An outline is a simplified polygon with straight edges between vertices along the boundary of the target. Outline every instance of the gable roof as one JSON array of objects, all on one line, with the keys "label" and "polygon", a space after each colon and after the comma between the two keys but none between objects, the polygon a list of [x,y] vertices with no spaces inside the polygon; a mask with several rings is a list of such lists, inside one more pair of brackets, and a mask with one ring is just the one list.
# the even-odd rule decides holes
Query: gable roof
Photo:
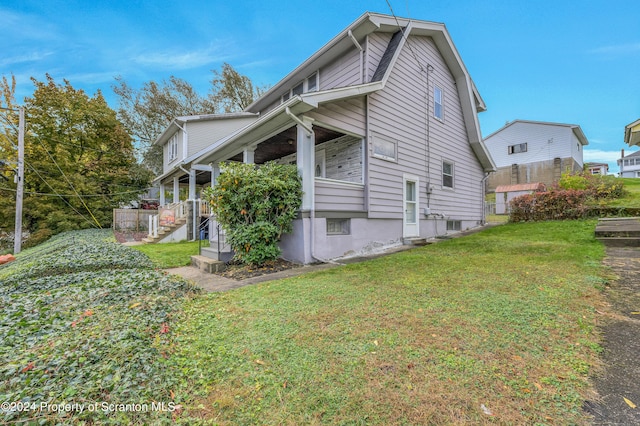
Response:
[{"label": "gable roof", "polygon": [[626,158],[636,157],[640,157],[640,151],[636,151],[632,153],[623,157],[623,158],[628,159]]},{"label": "gable roof", "polygon": [[625,133],[624,140],[629,146],[636,145],[640,146],[640,119],[639,119],[629,124],[625,127]]},{"label": "gable roof", "polygon": [[[355,85],[297,95],[263,115],[257,120],[240,131],[213,144],[207,153],[203,154],[197,161],[210,161],[213,153],[226,146],[255,142],[256,136],[266,133],[258,128],[264,123],[277,117],[280,122],[282,118],[290,119],[291,111],[295,114],[301,114],[316,108],[322,103],[363,96],[383,89],[404,46],[409,35],[418,35],[431,37],[453,76],[459,92],[467,135],[470,145],[485,171],[495,170],[495,165],[482,140],[477,113],[487,109],[455,47],[444,24],[426,21],[421,21],[367,12],[335,37],[245,109],[247,113],[259,113],[271,105],[278,103],[283,92],[356,47],[368,35],[374,32],[382,32],[393,33],[392,39],[371,81]],[[273,129],[273,124],[265,126]]]},{"label": "gable roof", "polygon": [[553,126],[567,127],[570,128],[583,146],[589,143],[580,126],[576,124],[570,124],[551,122],[547,122],[527,120],[516,119],[516,120],[509,122],[499,129],[484,138],[485,141],[490,138],[499,133],[503,131],[509,127],[515,124],[531,124]]},{"label": "gable roof", "polygon": [[187,116],[182,116],[174,118],[165,129],[162,133],[153,143],[153,145],[162,145],[176,132],[182,128],[182,125],[188,122],[194,122],[211,121],[232,119],[239,118],[255,117],[257,120],[258,114],[246,112],[240,112],[238,113],[212,114],[206,114]]}]

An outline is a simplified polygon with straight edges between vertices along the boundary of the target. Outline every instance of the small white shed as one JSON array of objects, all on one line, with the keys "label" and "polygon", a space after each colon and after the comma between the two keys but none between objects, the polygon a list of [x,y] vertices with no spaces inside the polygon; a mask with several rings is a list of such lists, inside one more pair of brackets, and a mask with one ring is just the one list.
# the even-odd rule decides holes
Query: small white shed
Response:
[{"label": "small white shed", "polygon": [[509,214],[509,204],[511,200],[519,196],[545,190],[545,185],[542,183],[525,183],[527,184],[504,185],[498,186],[495,191],[496,195],[496,214]]}]

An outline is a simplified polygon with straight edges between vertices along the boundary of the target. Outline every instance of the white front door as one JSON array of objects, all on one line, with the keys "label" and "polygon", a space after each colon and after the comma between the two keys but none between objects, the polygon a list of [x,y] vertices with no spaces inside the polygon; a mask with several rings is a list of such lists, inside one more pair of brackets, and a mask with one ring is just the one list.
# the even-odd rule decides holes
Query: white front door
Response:
[{"label": "white front door", "polygon": [[419,195],[418,197],[419,179],[416,177],[407,175],[403,175],[403,182],[403,237],[414,237],[419,236]]}]

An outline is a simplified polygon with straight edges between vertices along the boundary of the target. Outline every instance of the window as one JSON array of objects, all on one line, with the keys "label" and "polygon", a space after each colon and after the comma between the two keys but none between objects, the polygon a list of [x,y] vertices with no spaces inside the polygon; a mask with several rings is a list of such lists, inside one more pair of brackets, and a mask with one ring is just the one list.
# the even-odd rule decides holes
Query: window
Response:
[{"label": "window", "polygon": [[508,146],[508,153],[509,155],[519,153],[527,152],[527,143],[523,143],[519,144],[513,145]]},{"label": "window", "polygon": [[292,96],[300,95],[300,94],[304,93],[304,82],[300,82],[299,84],[295,86],[292,90]]},{"label": "window", "polygon": [[442,178],[442,183],[443,187],[453,188],[454,184],[453,171],[453,164],[445,161],[444,163],[443,161]]},{"label": "window", "polygon": [[327,218],[326,221],[327,235],[350,235],[350,219],[343,219]]},{"label": "window", "polygon": [[311,92],[316,91],[317,87],[317,83],[318,73],[316,72],[307,78],[306,83],[307,81],[307,92]]},{"label": "window", "polygon": [[396,150],[396,143],[394,142],[381,139],[379,137],[375,137],[372,142],[373,156],[386,160],[393,161],[397,161]]},{"label": "window", "polygon": [[443,97],[443,90],[436,86],[434,88],[434,117],[440,120],[444,120]]},{"label": "window", "polygon": [[461,229],[461,221],[459,220],[447,220],[447,231],[460,231]]},{"label": "window", "polygon": [[169,162],[170,162],[176,159],[178,155],[178,141],[177,134],[174,134],[168,143],[168,156]]}]

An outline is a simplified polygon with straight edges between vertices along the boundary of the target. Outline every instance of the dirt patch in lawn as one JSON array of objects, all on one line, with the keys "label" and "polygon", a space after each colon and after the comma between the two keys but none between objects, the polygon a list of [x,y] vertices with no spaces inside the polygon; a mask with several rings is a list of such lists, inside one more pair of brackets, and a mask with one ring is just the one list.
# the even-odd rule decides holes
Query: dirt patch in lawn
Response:
[{"label": "dirt patch in lawn", "polygon": [[249,266],[240,264],[232,263],[228,265],[226,270],[218,273],[218,275],[237,280],[239,281],[254,277],[301,267],[301,265],[281,259],[277,259],[277,260],[265,263],[262,267]]},{"label": "dirt patch in lawn", "polygon": [[640,248],[607,248],[607,255],[605,262],[618,277],[605,291],[610,308],[606,320],[601,327],[604,350],[602,356],[604,368],[593,380],[598,397],[585,403],[585,410],[593,416],[595,425],[628,424],[640,424],[640,364],[637,357],[640,352]]},{"label": "dirt patch in lawn", "polygon": [[114,231],[114,236],[117,242],[123,244],[121,243],[136,241],[141,241],[148,236],[148,232],[132,232]]}]

